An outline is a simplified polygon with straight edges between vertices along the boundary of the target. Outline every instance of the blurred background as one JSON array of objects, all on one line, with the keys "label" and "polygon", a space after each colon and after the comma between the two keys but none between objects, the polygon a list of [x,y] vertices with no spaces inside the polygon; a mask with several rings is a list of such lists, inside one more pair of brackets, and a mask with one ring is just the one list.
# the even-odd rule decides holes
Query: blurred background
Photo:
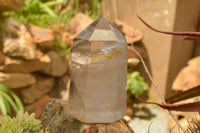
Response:
[{"label": "blurred background", "polygon": [[[8,114],[12,116],[18,111],[24,109],[30,113],[36,113],[37,118],[49,101],[50,98],[68,99],[70,79],[70,57],[73,39],[77,35],[92,22],[100,16],[103,16],[113,23],[124,36],[127,40],[128,52],[128,83],[127,96],[128,105],[126,118],[129,122],[137,112],[137,108],[145,110],[150,107],[143,107],[143,105],[136,105],[135,97],[139,97],[146,100],[161,102],[161,100],[151,83],[139,58],[131,49],[132,42],[136,50],[140,53],[155,81],[158,85],[163,96],[168,97],[177,92],[185,90],[194,86],[200,85],[200,48],[199,41],[189,40],[184,40],[183,37],[161,34],[153,31],[147,27],[140,21],[136,15],[140,16],[149,24],[155,28],[166,31],[200,31],[200,0],[111,0],[0,0],[0,89],[0,97],[3,101],[0,106],[0,110],[1,114]],[[4,93],[9,97],[11,101],[4,97]],[[154,116],[146,110],[147,115]],[[162,124],[167,128],[168,124]],[[183,116],[182,113],[177,115]],[[148,121],[151,120],[149,116]],[[18,101],[21,100],[22,104]]]}]

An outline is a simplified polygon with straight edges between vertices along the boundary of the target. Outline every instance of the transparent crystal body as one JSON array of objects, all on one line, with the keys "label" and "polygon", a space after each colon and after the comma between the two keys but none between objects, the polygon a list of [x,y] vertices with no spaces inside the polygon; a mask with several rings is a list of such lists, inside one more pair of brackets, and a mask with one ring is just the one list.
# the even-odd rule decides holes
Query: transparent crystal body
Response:
[{"label": "transparent crystal body", "polygon": [[72,116],[76,118],[82,122],[89,123],[110,123],[118,120],[123,117],[126,113],[126,99],[127,65],[127,47],[126,42],[124,38],[118,30],[107,20],[103,17],[101,17],[95,21],[84,30],[74,39],[72,51],[72,61],[71,65],[72,73],[70,89],[69,104],[69,110]]}]

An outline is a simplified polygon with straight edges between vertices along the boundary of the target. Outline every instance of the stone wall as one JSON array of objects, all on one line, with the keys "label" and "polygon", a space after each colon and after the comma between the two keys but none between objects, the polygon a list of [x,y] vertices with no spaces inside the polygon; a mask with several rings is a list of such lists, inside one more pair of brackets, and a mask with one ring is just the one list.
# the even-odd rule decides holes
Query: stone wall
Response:
[{"label": "stone wall", "polygon": [[[69,81],[69,73],[69,62],[68,58],[62,56],[54,50],[55,31],[50,28],[43,28],[35,26],[35,25],[19,23],[12,18],[3,24],[7,30],[2,36],[2,42],[0,52],[0,82],[18,94],[18,95],[22,100],[24,104],[26,110],[30,112],[36,112],[36,116],[38,116],[49,101],[49,97],[53,97],[62,98],[61,93],[64,89],[66,92],[66,85]],[[65,80],[58,80],[63,78]],[[62,81],[62,88],[60,85]]]}]

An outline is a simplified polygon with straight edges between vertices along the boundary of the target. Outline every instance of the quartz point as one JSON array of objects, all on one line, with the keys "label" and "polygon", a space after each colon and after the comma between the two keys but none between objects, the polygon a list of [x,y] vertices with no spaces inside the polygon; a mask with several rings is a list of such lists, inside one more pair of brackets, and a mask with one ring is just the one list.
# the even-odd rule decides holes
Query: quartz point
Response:
[{"label": "quartz point", "polygon": [[80,121],[86,123],[111,123],[116,121],[123,117],[126,113],[126,100],[127,72],[127,46],[125,38],[122,35],[108,20],[103,17],[100,17],[92,23],[78,35],[74,38],[73,43],[72,51],[71,74],[72,72],[71,78],[69,98],[69,111],[71,115]]}]

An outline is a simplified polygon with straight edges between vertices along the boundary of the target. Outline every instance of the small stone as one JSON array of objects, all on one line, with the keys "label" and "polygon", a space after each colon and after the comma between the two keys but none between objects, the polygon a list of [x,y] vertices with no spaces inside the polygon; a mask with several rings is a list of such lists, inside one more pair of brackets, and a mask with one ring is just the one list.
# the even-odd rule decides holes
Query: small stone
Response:
[{"label": "small stone", "polygon": [[124,118],[127,122],[131,121],[131,117],[129,115],[125,115]]},{"label": "small stone", "polygon": [[[16,37],[14,38],[9,35],[5,38],[4,37],[3,48],[3,53],[9,56],[14,57],[20,57],[24,59],[30,60],[31,59],[35,59],[37,57],[37,53],[36,46],[33,39],[31,35],[28,31],[25,25],[21,23],[19,23],[14,20],[13,19],[11,23],[10,21],[6,23],[8,27],[5,28],[9,29],[10,34],[12,34],[14,33]],[[14,26],[18,26],[17,28]]]},{"label": "small stone", "polygon": [[6,56],[5,63],[0,69],[0,71],[11,73],[29,73],[43,70],[43,69],[47,68],[49,63],[50,63],[50,59],[49,56],[45,55],[43,55],[43,56],[37,59],[29,60],[15,59],[7,57]]},{"label": "small stone", "polygon": [[1,73],[0,71],[0,83],[4,84],[6,86],[11,89],[14,89],[26,87],[35,83],[36,81],[34,77],[35,76],[30,75],[32,74],[16,73],[11,73],[13,74],[9,73],[11,74]]},{"label": "small stone", "polygon": [[138,58],[128,58],[128,62],[127,60],[128,64],[128,66],[131,67],[135,67],[139,65],[140,61]]},{"label": "small stone", "polygon": [[59,54],[53,51],[48,52],[47,54],[50,58],[51,61],[49,65],[43,70],[41,72],[46,74],[49,75],[57,77],[63,76],[62,75],[67,72],[68,68],[68,61],[67,59],[63,57]]},{"label": "small stone", "polygon": [[82,13],[78,13],[71,19],[70,20],[70,28],[71,26],[74,30],[76,34],[79,34],[82,30],[88,26],[88,24],[92,23],[92,19],[91,19],[86,15]]},{"label": "small stone", "polygon": [[40,75],[36,75],[36,83],[30,86],[25,88],[22,90],[21,91],[22,99],[25,105],[26,104],[30,104],[41,98],[43,96],[47,94],[53,87],[55,80],[54,82],[54,78],[50,77],[48,77]]},{"label": "small stone", "polygon": [[127,42],[127,44],[131,44],[142,40],[143,39],[143,35],[139,30],[134,28],[126,23],[119,20],[115,20],[114,23],[114,24],[123,35],[124,35]]},{"label": "small stone", "polygon": [[28,26],[30,26],[30,30],[33,36],[34,41],[41,50],[45,51],[47,50],[51,50],[53,47],[54,39],[55,39],[53,35],[53,33],[51,29],[39,27],[31,24]]},{"label": "small stone", "polygon": [[30,113],[35,113],[35,117],[38,118],[42,111],[46,106],[48,103],[50,99],[51,98],[47,95],[44,95],[44,96],[34,103],[30,105],[28,105],[24,107],[26,112],[27,111]]}]

